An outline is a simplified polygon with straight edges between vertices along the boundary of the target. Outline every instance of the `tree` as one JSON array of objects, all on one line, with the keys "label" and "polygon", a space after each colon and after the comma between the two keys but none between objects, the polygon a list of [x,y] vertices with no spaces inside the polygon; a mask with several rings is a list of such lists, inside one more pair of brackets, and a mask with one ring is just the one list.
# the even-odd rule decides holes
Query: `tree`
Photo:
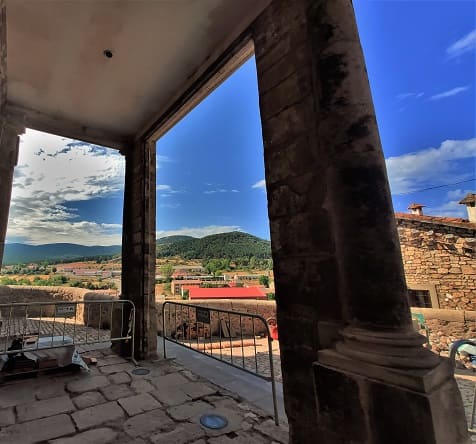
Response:
[{"label": "tree", "polygon": [[161,274],[165,276],[167,280],[170,280],[172,276],[173,272],[173,267],[171,264],[167,263],[167,264],[162,265],[160,269],[161,273]]},{"label": "tree", "polygon": [[260,275],[262,276],[259,276],[259,281],[260,285],[262,285],[266,287],[269,287],[269,277],[264,275]]}]

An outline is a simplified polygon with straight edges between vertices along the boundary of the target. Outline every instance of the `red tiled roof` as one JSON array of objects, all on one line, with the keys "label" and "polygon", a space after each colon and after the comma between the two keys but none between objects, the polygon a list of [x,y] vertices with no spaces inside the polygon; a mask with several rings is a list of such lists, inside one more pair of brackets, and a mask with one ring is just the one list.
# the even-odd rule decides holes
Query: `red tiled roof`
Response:
[{"label": "red tiled roof", "polygon": [[411,203],[408,207],[408,209],[417,209],[425,207],[425,205],[417,203]]},{"label": "red tiled roof", "polygon": [[472,229],[476,229],[476,223],[472,223],[467,220],[468,219],[458,218],[444,217],[434,216],[420,215],[404,213],[397,212],[394,216],[398,219],[412,220],[437,224],[452,225],[464,228]]},{"label": "red tiled roof", "polygon": [[265,293],[258,287],[233,287],[213,288],[183,287],[189,291],[189,298],[192,299],[266,299],[267,297]]}]

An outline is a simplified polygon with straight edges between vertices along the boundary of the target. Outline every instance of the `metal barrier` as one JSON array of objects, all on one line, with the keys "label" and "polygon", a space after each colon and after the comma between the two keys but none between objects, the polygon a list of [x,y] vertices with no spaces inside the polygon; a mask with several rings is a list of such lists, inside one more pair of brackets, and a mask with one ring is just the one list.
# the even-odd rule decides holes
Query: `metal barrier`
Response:
[{"label": "metal barrier", "polygon": [[[459,352],[458,351],[459,347],[466,345],[470,345],[476,347],[476,342],[471,340],[464,339],[462,340],[458,340],[453,343],[451,347],[450,352],[449,358],[452,363],[455,368],[456,366],[456,356]],[[468,429],[471,433],[476,434],[476,425],[475,421],[476,409],[476,382],[474,388],[474,392],[472,402],[472,406],[469,420]]]},{"label": "metal barrier", "polygon": [[[166,340],[187,348],[222,362],[271,382],[275,423],[279,425],[272,343],[269,327],[265,319],[260,315],[200,306],[169,301],[163,303],[162,313],[163,329],[162,336],[163,340],[164,358],[166,358]],[[269,363],[269,375],[260,368],[257,349],[261,346],[257,341],[257,336],[261,333],[266,340]],[[245,350],[252,346],[252,353],[245,357]],[[233,353],[233,348],[241,349],[241,354]]]},{"label": "metal barrier", "polygon": [[[135,304],[129,300],[85,300],[87,301],[55,302],[23,302],[0,304],[0,355],[6,355],[64,347],[66,342],[69,345],[81,346],[106,342],[131,341],[131,357],[134,362]],[[18,340],[16,348],[9,350],[11,343],[13,339]],[[127,324],[127,331],[123,329]]]}]

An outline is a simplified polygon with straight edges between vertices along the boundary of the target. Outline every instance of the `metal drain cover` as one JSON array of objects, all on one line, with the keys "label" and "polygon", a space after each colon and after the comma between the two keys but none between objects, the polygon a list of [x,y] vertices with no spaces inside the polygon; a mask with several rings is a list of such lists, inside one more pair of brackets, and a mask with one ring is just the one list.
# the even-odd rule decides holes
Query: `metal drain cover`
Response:
[{"label": "metal drain cover", "polygon": [[207,414],[200,417],[200,422],[203,426],[208,428],[211,429],[220,429],[225,428],[228,424],[228,420],[224,417],[220,415],[214,414]]},{"label": "metal drain cover", "polygon": [[146,368],[139,367],[132,370],[132,374],[137,375],[146,375],[150,373],[150,370]]}]

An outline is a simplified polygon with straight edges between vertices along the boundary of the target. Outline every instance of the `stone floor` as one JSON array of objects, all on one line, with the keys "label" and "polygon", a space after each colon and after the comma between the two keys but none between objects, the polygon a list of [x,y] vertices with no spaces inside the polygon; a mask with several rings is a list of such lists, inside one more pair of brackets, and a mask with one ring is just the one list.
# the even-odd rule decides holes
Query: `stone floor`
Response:
[{"label": "stone floor", "polygon": [[[112,353],[109,348],[85,352],[84,355],[98,357],[97,366],[91,366],[91,372],[52,374],[42,374],[35,378],[3,382],[0,386],[0,444],[20,443],[91,444],[144,444],[148,443],[187,444],[241,444],[288,443],[286,424],[278,427],[270,416],[238,396],[199,377],[170,360],[160,360],[152,362],[141,362],[140,365],[151,370],[148,375],[140,376],[132,374],[134,365]],[[198,421],[204,413],[217,413],[226,417],[229,422],[227,427],[221,430],[205,429]]]}]

